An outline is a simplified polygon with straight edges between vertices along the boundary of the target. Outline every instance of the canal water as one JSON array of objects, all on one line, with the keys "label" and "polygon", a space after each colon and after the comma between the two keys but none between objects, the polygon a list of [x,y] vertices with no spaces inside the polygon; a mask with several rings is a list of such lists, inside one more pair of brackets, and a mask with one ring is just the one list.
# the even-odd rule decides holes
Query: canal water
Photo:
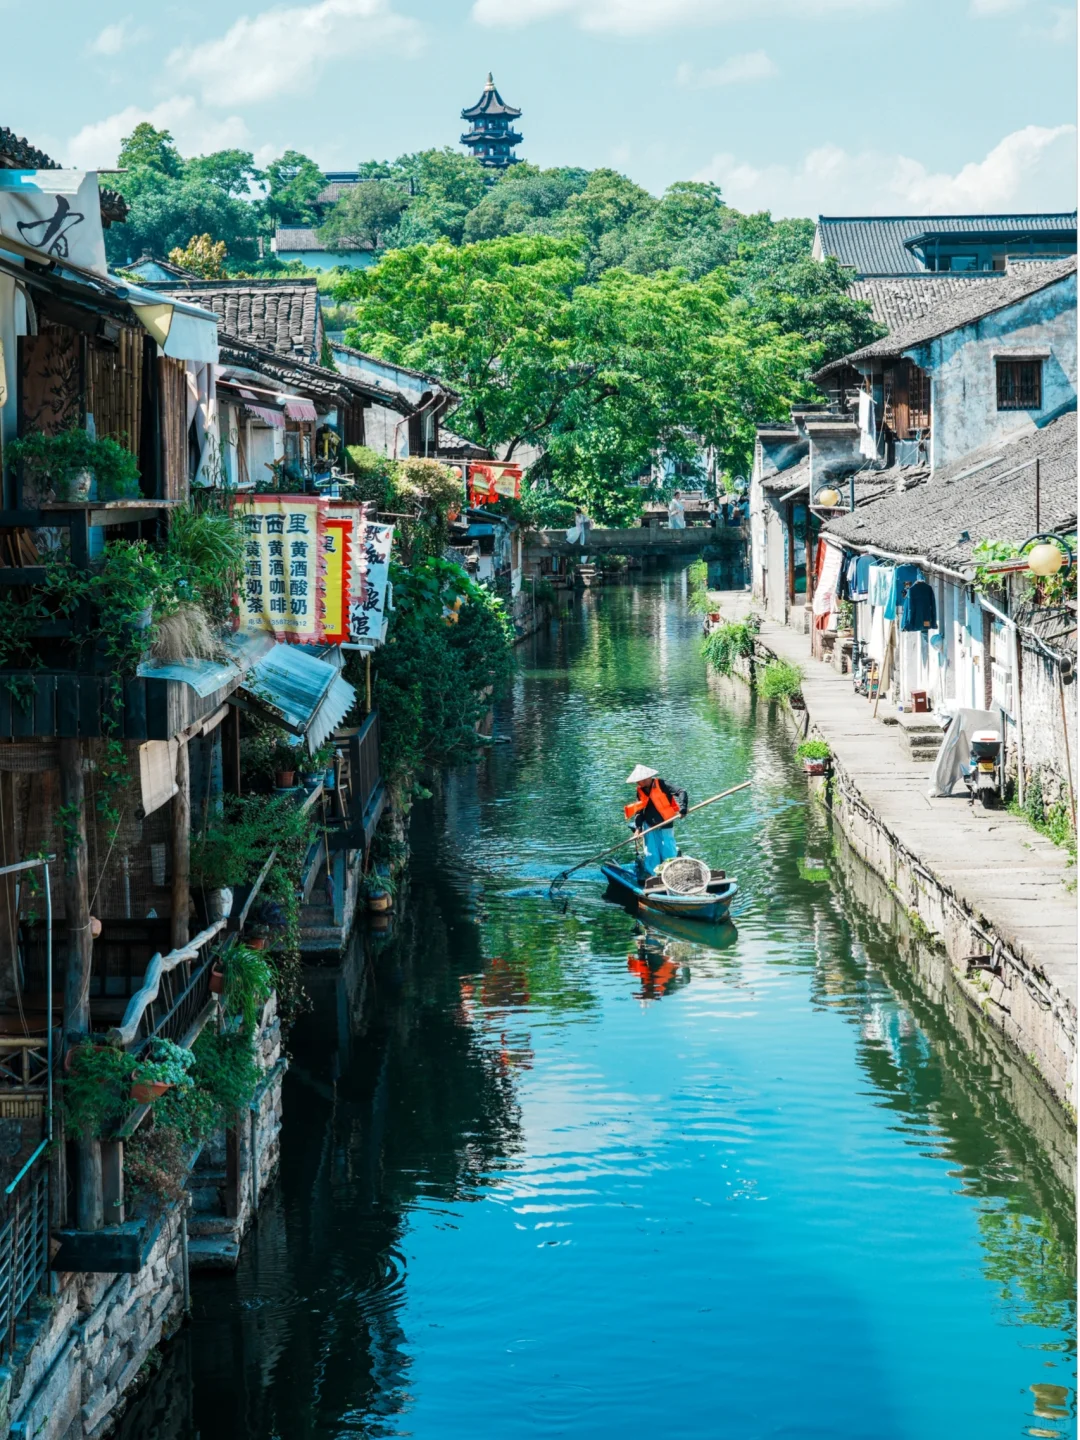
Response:
[{"label": "canal water", "polygon": [[[195,1278],[193,1321],[122,1428],[124,1440],[328,1440],[332,1437],[675,1440],[996,1440],[1074,1435],[1075,1237],[1065,1129],[950,991],[939,960],[926,959],[927,987],[914,973],[919,941],[882,886],[859,869],[809,798],[783,723],[736,683],[707,679],[682,576],[588,594],[522,650],[519,676],[496,716],[496,745],[414,809],[411,892],[392,932],[357,940],[344,968],[311,973],[314,1009],[295,1030],[286,1089],[281,1176],[233,1277]],[[724,866],[742,886],[732,925],[643,936],[636,918],[605,899],[596,869],[573,878],[556,905],[544,893],[555,872],[620,837],[626,773],[643,761],[700,799],[749,778],[754,787],[682,825],[683,850]]]}]

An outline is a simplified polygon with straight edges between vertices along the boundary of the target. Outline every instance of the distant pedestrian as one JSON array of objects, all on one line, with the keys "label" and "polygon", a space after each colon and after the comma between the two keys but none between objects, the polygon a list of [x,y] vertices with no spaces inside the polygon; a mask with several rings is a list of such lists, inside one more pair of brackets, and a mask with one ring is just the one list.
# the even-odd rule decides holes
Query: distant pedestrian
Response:
[{"label": "distant pedestrian", "polygon": [[668,524],[670,528],[677,529],[686,528],[685,513],[681,491],[676,490],[668,503]]},{"label": "distant pedestrian", "polygon": [[575,511],[575,525],[578,531],[578,539],[583,549],[587,549],[592,522],[586,511],[580,508]]}]

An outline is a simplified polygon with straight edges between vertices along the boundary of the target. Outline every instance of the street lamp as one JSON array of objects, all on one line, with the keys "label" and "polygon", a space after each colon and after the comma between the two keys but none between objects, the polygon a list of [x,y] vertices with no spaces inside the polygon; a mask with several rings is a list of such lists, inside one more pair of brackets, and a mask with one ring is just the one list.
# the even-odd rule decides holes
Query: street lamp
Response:
[{"label": "street lamp", "polygon": [[[1019,556],[1027,559],[1027,567],[1031,574],[1040,578],[1051,577],[1064,568],[1069,568],[1074,562],[1073,552],[1067,540],[1055,532],[1044,532],[1031,537],[1020,546]],[[1032,547],[1029,553],[1025,556],[1028,546]]]},{"label": "street lamp", "polygon": [[823,508],[834,508],[839,506],[841,498],[840,494],[836,489],[827,487],[818,492],[816,499],[818,505]]}]

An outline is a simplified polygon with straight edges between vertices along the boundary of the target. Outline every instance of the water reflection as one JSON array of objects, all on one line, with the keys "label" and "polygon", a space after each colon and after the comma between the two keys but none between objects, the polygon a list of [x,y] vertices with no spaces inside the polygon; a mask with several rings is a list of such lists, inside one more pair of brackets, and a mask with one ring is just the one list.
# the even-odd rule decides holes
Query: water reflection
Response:
[{"label": "water reflection", "polygon": [[[821,1436],[908,1440],[1073,1433],[1074,1240],[1067,1131],[950,988],[947,970],[811,807],[777,718],[726,682],[703,685],[693,622],[654,588],[588,595],[577,620],[533,641],[497,729],[514,737],[415,811],[412,895],[392,932],[355,945],[341,969],[312,974],[315,1008],[293,1036],[280,1181],[234,1276],[196,1282],[196,1321],[121,1430],[126,1440],[370,1436]],[[700,797],[753,774],[754,791],[700,814],[692,849],[738,876],[743,893],[737,926],[647,925],[605,900],[598,870],[576,877],[565,914],[543,895],[553,874],[618,838],[623,778],[648,736],[649,761]]]}]

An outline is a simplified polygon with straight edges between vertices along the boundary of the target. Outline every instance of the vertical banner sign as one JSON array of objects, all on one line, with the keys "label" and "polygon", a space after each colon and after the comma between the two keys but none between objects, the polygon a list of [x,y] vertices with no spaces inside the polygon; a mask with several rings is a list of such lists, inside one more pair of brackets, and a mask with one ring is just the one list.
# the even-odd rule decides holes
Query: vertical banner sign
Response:
[{"label": "vertical banner sign", "polygon": [[247,633],[269,630],[281,641],[306,643],[319,642],[323,637],[323,588],[325,580],[323,537],[327,501],[313,496],[268,495],[248,497],[239,509],[245,533],[244,587],[239,599],[239,628]]},{"label": "vertical banner sign", "polygon": [[349,640],[349,616],[355,585],[353,550],[355,537],[361,530],[360,510],[356,507],[342,507],[331,502],[330,511],[324,523],[323,538],[323,551],[325,562],[325,583],[323,621],[324,631],[323,638],[326,643],[341,644]]},{"label": "vertical banner sign", "polygon": [[66,261],[105,276],[107,271],[97,178],[97,173],[67,170],[0,170],[0,234],[55,260]]},{"label": "vertical banner sign", "polygon": [[372,649],[382,642],[385,621],[389,564],[394,530],[394,526],[366,523],[362,532],[362,542],[357,548],[357,568],[359,572],[356,591],[350,609],[350,640],[365,649]]}]

